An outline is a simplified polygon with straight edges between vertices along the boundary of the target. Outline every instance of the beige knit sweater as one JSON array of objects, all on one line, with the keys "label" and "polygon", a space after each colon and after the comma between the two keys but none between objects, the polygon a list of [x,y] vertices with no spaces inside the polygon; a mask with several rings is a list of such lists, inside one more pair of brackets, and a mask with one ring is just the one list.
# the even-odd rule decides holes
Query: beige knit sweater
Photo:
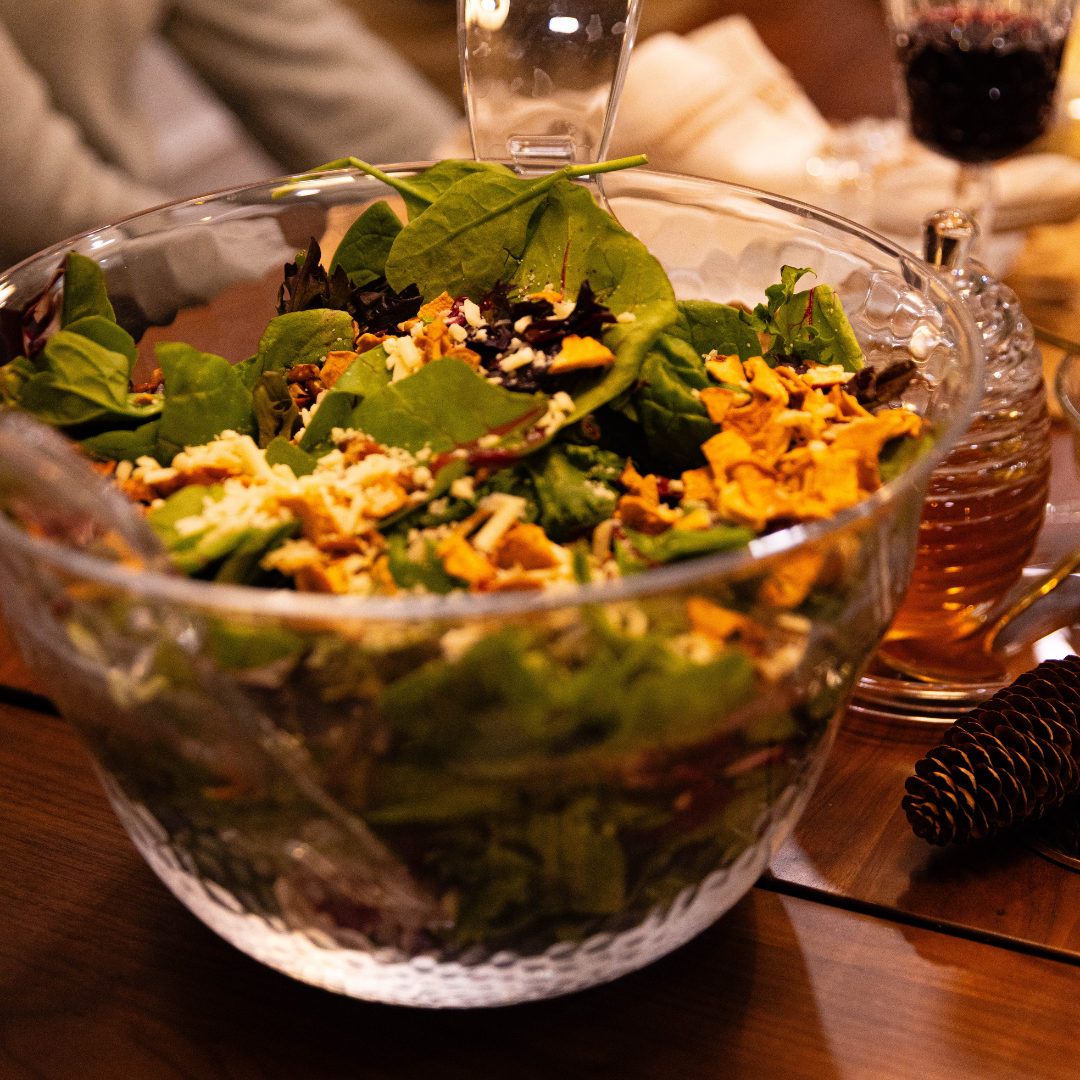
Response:
[{"label": "beige knit sweater", "polygon": [[332,0],[0,0],[0,268],[56,241],[167,200],[155,175],[155,137],[132,82],[135,57],[151,36],[161,34],[278,163],[295,172],[350,153],[376,163],[424,158],[456,117],[450,106],[400,58]]}]

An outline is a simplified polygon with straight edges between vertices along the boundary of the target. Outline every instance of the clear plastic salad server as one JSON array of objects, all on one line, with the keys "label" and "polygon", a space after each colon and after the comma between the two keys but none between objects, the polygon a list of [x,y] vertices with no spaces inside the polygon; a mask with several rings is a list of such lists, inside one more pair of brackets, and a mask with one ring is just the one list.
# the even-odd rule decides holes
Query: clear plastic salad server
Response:
[{"label": "clear plastic salad server", "polygon": [[572,163],[603,161],[614,125],[620,93],[638,23],[641,0],[458,0],[459,44],[468,120],[475,158],[513,161],[521,168],[547,171]]}]

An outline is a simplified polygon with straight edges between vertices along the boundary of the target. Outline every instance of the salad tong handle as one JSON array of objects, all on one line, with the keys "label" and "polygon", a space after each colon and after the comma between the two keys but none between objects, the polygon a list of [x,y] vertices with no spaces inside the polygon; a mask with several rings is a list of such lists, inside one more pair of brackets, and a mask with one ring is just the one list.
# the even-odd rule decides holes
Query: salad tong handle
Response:
[{"label": "salad tong handle", "polygon": [[641,0],[471,0],[458,0],[459,48],[467,115],[474,156],[479,159],[513,162],[522,171],[550,171],[568,164],[599,162],[605,158],[617,112],[619,98],[639,19]]}]

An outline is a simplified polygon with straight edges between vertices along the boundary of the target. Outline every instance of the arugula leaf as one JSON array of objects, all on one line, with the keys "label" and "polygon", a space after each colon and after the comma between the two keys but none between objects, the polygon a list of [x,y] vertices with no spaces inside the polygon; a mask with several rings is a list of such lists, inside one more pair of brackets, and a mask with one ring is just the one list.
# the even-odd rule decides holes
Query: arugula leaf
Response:
[{"label": "arugula leaf", "polygon": [[687,558],[718,553],[746,546],[757,535],[753,531],[740,527],[730,526],[697,531],[670,529],[658,536],[653,536],[626,529],[627,536],[637,553],[653,563],[663,564]]},{"label": "arugula leaf", "polygon": [[394,240],[403,227],[395,213],[384,200],[373,204],[354,221],[339,244],[330,263],[329,272],[331,277],[339,266],[345,271],[354,286],[365,285],[384,276],[385,264]]},{"label": "arugula leaf", "polygon": [[651,453],[659,464],[666,469],[681,471],[697,467],[705,461],[700,448],[716,431],[704,405],[692,392],[712,385],[703,361],[695,346],[669,334],[662,334],[642,365],[641,376],[642,385],[633,395],[633,403]]},{"label": "arugula leaf", "polygon": [[289,441],[288,439],[278,436],[272,440],[266,449],[265,459],[268,465],[284,464],[288,465],[297,477],[313,474],[317,464],[317,459]]},{"label": "arugula leaf", "polygon": [[425,541],[425,556],[422,562],[413,561],[408,555],[408,543],[404,535],[397,534],[390,537],[388,543],[388,563],[390,572],[399,588],[410,589],[419,584],[432,593],[446,594],[465,585],[463,581],[447,574],[435,553],[436,545],[430,538]]},{"label": "arugula leaf", "polygon": [[188,345],[177,343],[158,343],[154,349],[165,379],[165,397],[158,437],[161,451],[169,460],[185,447],[206,444],[223,431],[232,430],[240,434],[256,435],[252,414],[252,397],[234,368],[222,357],[201,352]]},{"label": "arugula leaf", "polygon": [[99,265],[92,259],[71,251],[66,257],[61,315],[61,329],[66,328],[72,323],[89,316],[100,316],[115,323],[115,313],[107,295],[104,273]]},{"label": "arugula leaf", "polygon": [[120,461],[136,461],[142,456],[157,457],[159,452],[158,437],[161,419],[156,419],[133,430],[122,429],[109,431],[81,440],[80,445],[87,454],[98,459]]},{"label": "arugula leaf", "polygon": [[[412,375],[364,399],[353,412],[349,426],[366,434],[377,442],[416,452],[429,445],[433,453],[444,453],[474,442],[488,434],[509,435],[545,414],[547,398],[541,394],[531,395],[514,393],[489,383],[458,358],[444,358],[429,363]],[[329,394],[313,419],[318,420],[329,399]]]},{"label": "arugula leaf", "polygon": [[737,353],[742,361],[763,353],[756,333],[743,320],[741,311],[728,305],[702,300],[678,301],[679,310],[686,327],[689,340],[698,356],[705,356],[715,349],[718,355],[723,356]]},{"label": "arugula leaf", "polygon": [[135,405],[135,399],[142,396],[128,393],[130,362],[126,355],[106,348],[90,338],[70,330],[60,330],[48,340],[38,364],[39,370],[24,383],[19,393],[19,405],[50,425],[66,427],[108,419],[120,421],[151,418],[161,411],[161,402],[156,396],[149,404]]},{"label": "arugula leaf", "polygon": [[258,446],[265,450],[282,432],[287,440],[301,423],[300,413],[285,378],[279,371],[267,371],[260,376],[251,392],[251,403],[258,430]]}]

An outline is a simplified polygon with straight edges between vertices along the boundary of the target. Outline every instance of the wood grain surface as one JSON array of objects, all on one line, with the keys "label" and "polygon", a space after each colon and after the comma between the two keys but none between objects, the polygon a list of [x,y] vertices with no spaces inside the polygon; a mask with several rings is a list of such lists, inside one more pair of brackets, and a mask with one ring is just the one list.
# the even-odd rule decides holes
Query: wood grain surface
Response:
[{"label": "wood grain surface", "polygon": [[668,958],[617,982],[560,1000],[491,1011],[427,1012],[351,1001],[302,985],[253,962],[205,929],[158,883],[119,828],[72,731],[56,718],[0,706],[0,1075],[6,1080],[335,1080],[339,1078],[481,1080],[561,1078],[806,1078],[1045,1078],[1074,1077],[1080,972],[1067,965],[756,888],[714,927]]}]

